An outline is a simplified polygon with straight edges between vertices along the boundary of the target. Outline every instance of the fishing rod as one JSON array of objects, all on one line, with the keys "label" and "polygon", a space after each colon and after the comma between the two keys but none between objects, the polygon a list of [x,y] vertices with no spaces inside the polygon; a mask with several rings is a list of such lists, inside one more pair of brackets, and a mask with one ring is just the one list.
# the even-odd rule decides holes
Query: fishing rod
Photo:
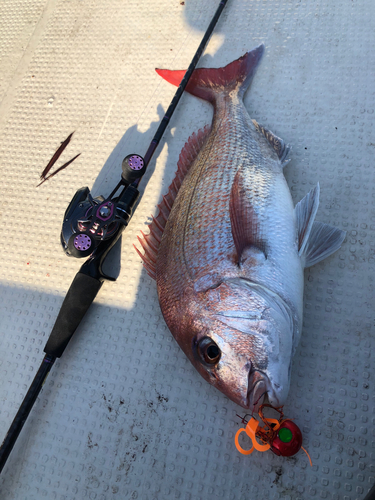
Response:
[{"label": "fishing rod", "polygon": [[108,254],[120,237],[131,218],[140,194],[137,188],[160,141],[176,107],[228,0],[221,1],[185,74],[144,156],[133,154],[128,155],[123,159],[121,179],[107,199],[101,196],[93,198],[88,187],[81,188],[74,195],[65,213],[61,234],[61,243],[66,254],[79,258],[89,257],[75,276],[64,300],[49,338],[44,349],[45,356],[25,397],[10,427],[0,448],[0,472],[2,471],[29,414],[56,359],[61,357],[70,340],[96,296],[105,280],[113,281],[117,280],[103,272],[103,264]]}]

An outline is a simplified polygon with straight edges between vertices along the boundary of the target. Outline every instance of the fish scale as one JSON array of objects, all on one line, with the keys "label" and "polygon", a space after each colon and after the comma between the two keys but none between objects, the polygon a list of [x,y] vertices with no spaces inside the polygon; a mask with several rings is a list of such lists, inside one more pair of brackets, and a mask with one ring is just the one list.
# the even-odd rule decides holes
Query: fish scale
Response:
[{"label": "fish scale", "polygon": [[[345,232],[314,220],[319,202],[319,185],[294,207],[290,192],[283,174],[289,147],[273,133],[251,120],[243,103],[243,95],[251,81],[264,50],[263,44],[223,68],[195,70],[186,88],[189,93],[212,102],[214,107],[213,126],[192,136],[181,152],[176,180],[159,206],[160,210],[150,227],[150,234],[139,239],[146,253],[140,254],[150,275],[156,279],[161,310],[169,329],[194,366],[205,379],[241,406],[255,411],[266,399],[275,407],[284,404],[290,385],[291,361],[301,334],[304,267],[314,264],[330,255],[340,247],[345,237]],[[157,70],[170,83],[178,84],[182,71]],[[182,173],[185,177],[177,193],[174,187],[180,180]]]},{"label": "fish scale", "polygon": [[[194,270],[191,274],[192,280],[200,274],[202,267],[206,270],[206,266],[217,267],[217,261],[222,262],[223,256],[234,251],[233,239],[230,232],[229,208],[229,200],[230,190],[223,190],[223,186],[232,184],[237,168],[241,163],[241,159],[246,153],[246,148],[235,138],[242,133],[237,130],[241,127],[241,117],[243,110],[238,106],[228,108],[218,104],[218,115],[213,126],[213,132],[200,157],[198,164],[194,165],[194,171],[186,182],[186,189],[192,192],[193,199],[190,206],[187,229],[185,235],[185,243],[184,252],[187,257],[188,267]],[[194,219],[195,214],[199,214],[199,225],[195,228]],[[220,153],[212,154],[212,151],[220,151]],[[226,120],[231,122],[228,127]],[[227,168],[230,161],[231,169]],[[217,147],[218,144],[223,146]]]}]

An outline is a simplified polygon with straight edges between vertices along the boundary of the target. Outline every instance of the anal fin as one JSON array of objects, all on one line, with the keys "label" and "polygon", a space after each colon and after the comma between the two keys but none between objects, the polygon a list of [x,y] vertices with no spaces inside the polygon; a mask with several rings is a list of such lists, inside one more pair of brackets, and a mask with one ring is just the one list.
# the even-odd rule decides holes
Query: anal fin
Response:
[{"label": "anal fin", "polygon": [[319,182],[316,187],[311,190],[295,207],[295,211],[298,233],[298,250],[300,255],[303,253],[308,241],[313,224],[319,205],[320,186],[319,187]]},{"label": "anal fin", "polygon": [[304,267],[310,267],[325,259],[338,250],[341,246],[346,236],[346,232],[328,224],[316,221],[313,224],[307,244],[301,257],[304,258]]},{"label": "anal fin", "polygon": [[290,145],[285,143],[282,139],[269,130],[259,124],[254,120],[252,120],[255,127],[261,134],[263,134],[266,139],[276,152],[281,162],[283,167],[289,163],[290,159],[287,159],[288,153],[289,155],[291,149]]},{"label": "anal fin", "polygon": [[138,254],[142,258],[145,269],[151,278],[156,279],[156,263],[158,250],[164,230],[175,199],[185,177],[191,166],[197,157],[212,128],[208,125],[190,136],[181,151],[178,162],[178,167],[173,180],[166,195],[163,196],[162,200],[158,205],[159,211],[156,217],[152,217],[153,220],[149,226],[150,232],[146,235],[141,231],[141,237],[137,237],[144,252],[143,254],[135,245],[133,245]]},{"label": "anal fin", "polygon": [[296,205],[295,210],[297,222],[298,234],[299,254],[303,262],[304,267],[309,267],[325,259],[339,249],[346,236],[346,232],[324,223],[315,221],[315,217],[319,204],[319,199],[320,189],[319,184],[314,188]]}]

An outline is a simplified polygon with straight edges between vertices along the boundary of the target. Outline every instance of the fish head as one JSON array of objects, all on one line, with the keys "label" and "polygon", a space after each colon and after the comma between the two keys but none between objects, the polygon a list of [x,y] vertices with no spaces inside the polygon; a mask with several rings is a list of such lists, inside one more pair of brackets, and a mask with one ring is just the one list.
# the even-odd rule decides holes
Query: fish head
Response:
[{"label": "fish head", "polygon": [[293,323],[289,308],[280,297],[261,286],[253,284],[246,280],[238,278],[225,281],[202,293],[194,305],[194,314],[190,316],[188,342],[184,342],[181,346],[195,367],[205,379],[232,400],[244,408],[256,411],[262,403],[268,402],[276,407],[284,404],[289,390],[293,339]]}]

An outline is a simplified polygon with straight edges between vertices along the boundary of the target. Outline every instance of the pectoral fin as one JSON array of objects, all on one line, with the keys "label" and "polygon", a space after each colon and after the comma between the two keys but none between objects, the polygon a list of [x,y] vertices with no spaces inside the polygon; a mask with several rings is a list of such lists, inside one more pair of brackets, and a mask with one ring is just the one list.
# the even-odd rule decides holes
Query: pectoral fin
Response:
[{"label": "pectoral fin", "polygon": [[265,243],[262,238],[259,221],[251,202],[249,195],[249,187],[246,187],[246,178],[244,174],[244,167],[240,167],[235,177],[231,191],[229,208],[230,212],[231,230],[237,253],[237,263],[240,264],[243,259],[245,250],[255,246],[257,253],[265,254]]}]

